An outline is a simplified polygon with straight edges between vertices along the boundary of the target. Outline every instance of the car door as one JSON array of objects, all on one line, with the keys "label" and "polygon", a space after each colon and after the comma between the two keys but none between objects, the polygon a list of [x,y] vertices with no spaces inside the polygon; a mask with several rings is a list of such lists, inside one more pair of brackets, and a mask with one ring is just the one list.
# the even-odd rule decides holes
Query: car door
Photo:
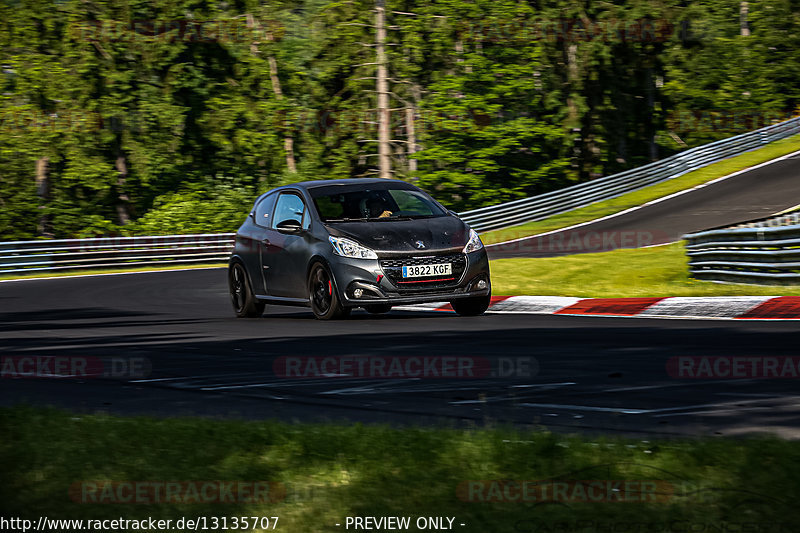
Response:
[{"label": "car door", "polygon": [[[262,261],[268,294],[276,297],[306,299],[306,269],[309,256],[309,233],[310,217],[304,201],[298,192],[285,191],[280,193],[277,198],[265,245],[262,249]],[[290,220],[298,222],[302,230],[296,235],[278,231],[280,224]]]},{"label": "car door", "polygon": [[269,228],[272,212],[277,194],[272,194],[259,199],[255,204],[247,219],[238,230],[236,251],[246,267],[254,294],[260,296],[266,295],[261,258],[264,239]]}]

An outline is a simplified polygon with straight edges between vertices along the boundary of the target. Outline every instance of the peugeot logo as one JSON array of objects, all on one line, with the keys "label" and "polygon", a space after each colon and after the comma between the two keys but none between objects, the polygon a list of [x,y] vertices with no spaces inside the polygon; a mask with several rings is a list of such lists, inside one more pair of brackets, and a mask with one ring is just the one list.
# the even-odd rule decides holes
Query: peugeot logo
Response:
[{"label": "peugeot logo", "polygon": [[417,249],[424,249],[425,247],[424,241],[418,240],[414,242]]}]

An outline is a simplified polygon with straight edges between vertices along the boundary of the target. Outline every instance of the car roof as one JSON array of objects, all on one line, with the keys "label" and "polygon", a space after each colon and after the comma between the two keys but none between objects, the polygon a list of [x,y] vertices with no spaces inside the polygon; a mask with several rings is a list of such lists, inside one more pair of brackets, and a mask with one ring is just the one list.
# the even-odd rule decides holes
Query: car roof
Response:
[{"label": "car roof", "polygon": [[404,184],[408,184],[401,180],[381,178],[349,178],[347,179],[317,180],[301,182],[288,185],[284,187],[295,187],[307,189],[323,186],[348,185],[352,185],[356,184],[361,185],[367,185],[379,183],[383,184],[392,182]]},{"label": "car roof", "polygon": [[306,190],[313,189],[317,187],[343,185],[358,185],[365,186],[373,184],[378,184],[397,183],[407,186],[411,185],[409,183],[401,180],[381,178],[348,178],[346,179],[336,179],[326,180],[326,179],[307,181],[289,184],[274,188],[262,194],[256,199],[255,203],[257,203],[263,198],[275,192],[279,192],[284,190],[301,189]]}]

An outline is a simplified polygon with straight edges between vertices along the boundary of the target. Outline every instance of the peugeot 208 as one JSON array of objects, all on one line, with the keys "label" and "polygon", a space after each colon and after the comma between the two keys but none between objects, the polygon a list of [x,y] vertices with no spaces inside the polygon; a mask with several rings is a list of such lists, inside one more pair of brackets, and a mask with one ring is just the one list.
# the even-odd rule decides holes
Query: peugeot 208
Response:
[{"label": "peugeot 208", "polygon": [[229,266],[229,285],[233,306],[238,317],[256,317],[262,314],[267,303],[310,306],[317,319],[330,319],[346,316],[354,308],[361,307],[371,313],[386,313],[395,305],[448,301],[459,315],[480,315],[486,310],[490,302],[491,288],[487,255],[479,236],[453,212],[449,211],[422,190],[404,181],[381,179],[346,179],[313,181],[279,187],[260,196],[249,215],[238,231]]}]

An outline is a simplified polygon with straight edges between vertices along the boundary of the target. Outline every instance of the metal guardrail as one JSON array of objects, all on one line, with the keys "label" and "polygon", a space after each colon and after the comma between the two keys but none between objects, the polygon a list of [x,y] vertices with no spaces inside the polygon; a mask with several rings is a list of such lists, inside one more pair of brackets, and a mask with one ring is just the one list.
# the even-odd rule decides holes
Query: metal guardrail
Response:
[{"label": "metal guardrail", "polygon": [[[624,194],[649,185],[670,179],[734,155],[795,134],[800,133],[800,116],[784,122],[689,150],[645,166],[541,195],[464,212],[459,215],[477,231],[491,230],[540,219]],[[235,233],[207,234],[0,242],[0,275],[81,269],[201,263],[227,261],[233,246]],[[772,278],[778,275],[800,280],[800,225],[785,239],[770,242],[780,242],[782,254],[771,253],[772,260],[759,263],[761,269],[747,274],[740,268],[736,273],[737,277]],[[710,268],[732,254],[709,247],[695,254],[705,254],[702,261],[693,263],[699,276],[710,276],[716,270],[732,271],[726,267]],[[764,244],[758,249],[747,249],[753,252],[771,250],[770,245]],[[786,228],[764,228],[756,231],[787,231]],[[705,232],[686,237],[702,239]],[[697,240],[689,246],[701,246],[705,241]],[[747,257],[767,257],[750,252]],[[798,275],[785,270],[796,267]],[[745,227],[744,232],[757,230]],[[753,258],[748,263],[758,263]]]},{"label": "metal guardrail", "polygon": [[596,202],[613,198],[653,184],[668,180],[740,153],[754,149],[774,141],[800,133],[800,116],[784,122],[687,150],[644,166],[540,195],[463,212],[459,215],[474,229],[479,232],[502,228],[542,219]]},{"label": "metal guardrail", "polygon": [[794,212],[737,224],[729,227],[717,228],[685,235],[690,274],[694,278],[704,280],[741,282],[763,284],[790,284],[800,283],[800,213]]},{"label": "metal guardrail", "polygon": [[207,234],[158,236],[128,237],[0,242],[0,274],[36,273],[34,272],[117,267],[129,267],[227,261],[233,248],[235,233]]}]

